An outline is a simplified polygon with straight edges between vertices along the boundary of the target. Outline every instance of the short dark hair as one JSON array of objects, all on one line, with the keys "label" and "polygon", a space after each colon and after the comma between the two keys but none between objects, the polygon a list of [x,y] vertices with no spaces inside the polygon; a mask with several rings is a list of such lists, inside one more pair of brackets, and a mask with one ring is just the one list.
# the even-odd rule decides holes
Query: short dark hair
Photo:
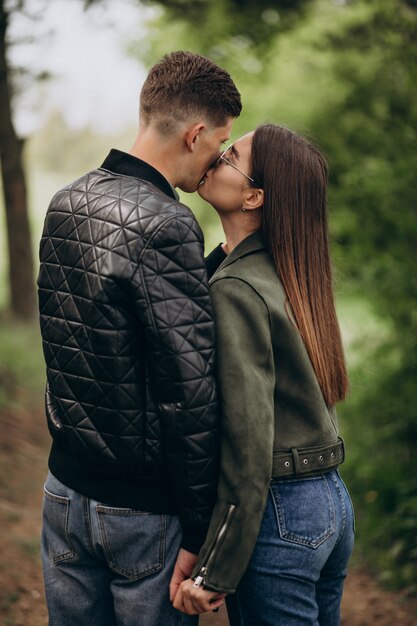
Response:
[{"label": "short dark hair", "polygon": [[217,65],[206,57],[186,51],[176,51],[164,56],[161,61],[152,67],[141,90],[140,103],[140,114],[145,124],[154,121],[159,131],[164,135],[171,134],[179,124],[196,115],[205,115],[209,123],[216,127],[225,125],[228,117],[238,117],[242,109],[240,93],[227,71]]}]

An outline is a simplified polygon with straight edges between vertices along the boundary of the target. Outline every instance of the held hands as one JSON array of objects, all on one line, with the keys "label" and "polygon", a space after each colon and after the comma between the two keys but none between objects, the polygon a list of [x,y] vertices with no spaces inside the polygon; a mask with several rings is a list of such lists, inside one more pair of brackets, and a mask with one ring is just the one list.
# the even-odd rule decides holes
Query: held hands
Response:
[{"label": "held hands", "polygon": [[196,555],[181,548],[179,551],[173,573],[169,587],[170,597],[171,602],[173,602],[181,583],[190,577],[197,560],[197,555]]},{"label": "held hands", "polygon": [[201,587],[195,587],[193,579],[186,580],[180,585],[173,602],[174,608],[190,615],[198,614],[214,610],[222,605],[227,594],[209,590]]},{"label": "held hands", "polygon": [[169,588],[170,594],[170,599],[176,609],[188,614],[193,615],[202,613],[213,610],[222,605],[227,594],[222,594],[205,589],[201,587],[194,587],[194,581],[190,579],[191,574],[197,560],[197,555],[180,548]]}]

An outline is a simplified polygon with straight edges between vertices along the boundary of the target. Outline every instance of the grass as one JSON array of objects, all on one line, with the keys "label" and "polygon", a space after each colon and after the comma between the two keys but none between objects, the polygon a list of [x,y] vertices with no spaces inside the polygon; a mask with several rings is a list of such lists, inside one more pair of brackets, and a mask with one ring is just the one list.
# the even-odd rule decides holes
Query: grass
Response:
[{"label": "grass", "polygon": [[27,392],[40,400],[45,380],[45,373],[39,328],[37,323],[26,324],[12,321],[4,313],[0,318],[0,406],[11,405],[19,402],[22,391]]},{"label": "grass", "polygon": [[32,538],[28,538],[24,540],[21,540],[17,542],[24,556],[37,560],[39,559],[40,551],[39,538],[40,537],[36,536]]}]

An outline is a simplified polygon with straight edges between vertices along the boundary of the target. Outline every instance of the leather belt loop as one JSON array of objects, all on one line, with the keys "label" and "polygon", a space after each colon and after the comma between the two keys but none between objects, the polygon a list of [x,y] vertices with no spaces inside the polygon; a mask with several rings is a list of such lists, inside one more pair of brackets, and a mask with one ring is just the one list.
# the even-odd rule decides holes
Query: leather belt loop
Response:
[{"label": "leather belt loop", "polygon": [[291,448],[291,453],[293,458],[294,466],[294,474],[297,475],[300,473],[299,457],[297,448]]},{"label": "leather belt loop", "polygon": [[336,452],[337,456],[338,454],[339,464],[342,464],[345,460],[345,447],[344,442],[340,437],[340,446]]}]

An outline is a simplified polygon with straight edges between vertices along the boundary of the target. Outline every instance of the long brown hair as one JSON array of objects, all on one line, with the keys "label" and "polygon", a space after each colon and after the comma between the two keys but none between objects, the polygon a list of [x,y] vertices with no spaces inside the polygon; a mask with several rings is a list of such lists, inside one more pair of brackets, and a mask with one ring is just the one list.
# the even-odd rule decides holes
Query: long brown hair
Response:
[{"label": "long brown hair", "polygon": [[329,249],[326,200],[328,177],[328,170],[325,158],[316,147],[294,132],[276,125],[269,124],[258,127],[254,133],[252,145],[252,177],[264,191],[263,221],[262,226],[264,242],[273,259],[293,312],[297,326],[308,352],[326,403],[329,407],[344,398],[347,392],[348,381],[340,331],[335,310]]}]

